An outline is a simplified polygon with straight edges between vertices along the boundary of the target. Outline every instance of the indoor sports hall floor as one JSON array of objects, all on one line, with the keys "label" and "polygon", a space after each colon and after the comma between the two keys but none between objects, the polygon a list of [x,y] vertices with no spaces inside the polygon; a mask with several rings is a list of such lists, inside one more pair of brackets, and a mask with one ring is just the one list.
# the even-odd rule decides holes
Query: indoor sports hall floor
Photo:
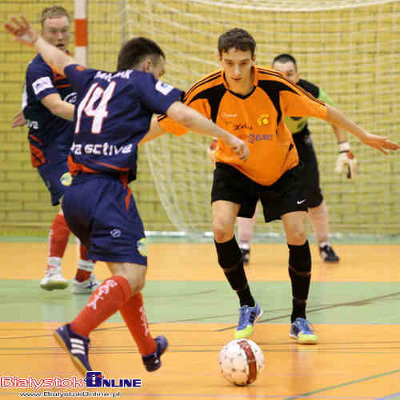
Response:
[{"label": "indoor sports hall floor", "polygon": [[[255,383],[247,387],[235,387],[224,381],[219,372],[218,355],[223,345],[233,338],[237,314],[238,303],[216,262],[216,256],[212,243],[149,243],[149,268],[144,296],[153,335],[166,334],[170,343],[169,351],[162,357],[163,367],[153,374],[145,372],[136,348],[119,316],[115,316],[92,334],[91,365],[107,378],[142,378],[142,389],[101,389],[125,398],[174,400],[189,399],[268,399],[391,400],[400,399],[400,244],[335,245],[342,261],[336,265],[322,264],[313,245],[313,280],[308,307],[308,317],[313,323],[321,340],[317,346],[299,346],[289,337],[290,289],[287,272],[287,250],[284,244],[253,244],[251,266],[247,269],[253,293],[265,312],[252,338],[264,350],[266,366]],[[0,376],[24,378],[79,377],[68,358],[52,339],[52,330],[65,321],[70,321],[87,301],[87,295],[72,295],[69,290],[46,292],[39,288],[48,246],[43,242],[4,242],[0,244]],[[70,243],[64,263],[65,277],[72,278],[77,258],[76,245]],[[0,398],[17,400],[22,389],[0,387]],[[108,275],[104,263],[98,263],[96,273],[100,279]]]}]

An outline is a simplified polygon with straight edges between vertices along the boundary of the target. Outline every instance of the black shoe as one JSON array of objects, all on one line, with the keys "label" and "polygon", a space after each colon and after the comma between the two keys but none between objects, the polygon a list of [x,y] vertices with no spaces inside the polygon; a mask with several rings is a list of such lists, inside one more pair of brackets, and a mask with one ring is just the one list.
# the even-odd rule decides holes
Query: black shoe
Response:
[{"label": "black shoe", "polygon": [[329,244],[325,244],[325,245],[321,247],[322,246],[319,247],[320,255],[323,261],[326,262],[331,263],[335,263],[339,262],[339,258],[336,254],[333,249]]},{"label": "black shoe", "polygon": [[240,248],[240,250],[242,254],[243,263],[244,265],[248,265],[250,262],[250,249],[246,249]]},{"label": "black shoe", "polygon": [[168,346],[168,342],[166,338],[161,335],[155,338],[156,344],[156,350],[155,352],[148,355],[142,356],[142,359],[146,369],[148,372],[152,372],[158,370],[161,366],[161,362],[160,358],[161,356],[166,350]]}]

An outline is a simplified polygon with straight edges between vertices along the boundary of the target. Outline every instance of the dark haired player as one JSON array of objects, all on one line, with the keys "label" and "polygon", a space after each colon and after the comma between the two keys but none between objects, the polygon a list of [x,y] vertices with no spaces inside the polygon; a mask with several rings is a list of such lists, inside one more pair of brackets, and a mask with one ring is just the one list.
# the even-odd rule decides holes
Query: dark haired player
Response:
[{"label": "dark haired player", "polygon": [[[305,230],[307,211],[307,187],[304,174],[292,136],[284,122],[284,116],[314,116],[351,132],[366,144],[386,153],[386,149],[397,150],[400,146],[382,137],[371,134],[351,121],[337,109],[318,100],[272,69],[254,66],[256,42],[248,32],[239,28],[234,28],[221,35],[218,42],[219,61],[223,68],[206,76],[197,82],[187,91],[184,102],[223,128],[247,142],[250,157],[245,161],[235,158],[234,152],[218,139],[218,149],[215,153],[216,165],[211,197],[212,201],[213,230],[218,260],[232,288],[237,293],[240,303],[238,327],[235,333],[235,338],[248,338],[254,333],[254,322],[262,316],[262,310],[252,296],[244,270],[242,255],[234,234],[234,226],[237,216],[252,218],[258,199],[262,203],[265,221],[282,220],[289,249],[289,273],[292,285],[292,308],[290,334],[300,344],[317,344],[317,337],[310,327],[306,317],[306,308],[311,276],[311,256]],[[164,116],[160,118],[161,128],[176,134],[183,134],[188,131]]]}]

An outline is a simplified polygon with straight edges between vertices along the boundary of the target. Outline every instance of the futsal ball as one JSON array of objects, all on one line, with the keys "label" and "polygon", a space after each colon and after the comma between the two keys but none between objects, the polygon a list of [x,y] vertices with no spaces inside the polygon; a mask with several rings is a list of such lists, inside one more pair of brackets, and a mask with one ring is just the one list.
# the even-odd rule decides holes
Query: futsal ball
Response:
[{"label": "futsal ball", "polygon": [[252,383],[256,380],[259,373],[264,367],[265,363],[264,354],[258,345],[252,341],[247,339],[235,339],[224,346],[220,352],[219,357],[219,363],[222,375],[226,380],[233,384],[240,386],[244,386]]}]

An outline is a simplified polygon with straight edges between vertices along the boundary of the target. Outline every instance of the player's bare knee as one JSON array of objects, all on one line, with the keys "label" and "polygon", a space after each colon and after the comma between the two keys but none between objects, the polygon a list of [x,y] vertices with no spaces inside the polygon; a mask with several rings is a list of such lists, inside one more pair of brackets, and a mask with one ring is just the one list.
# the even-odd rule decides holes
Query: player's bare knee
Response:
[{"label": "player's bare knee", "polygon": [[128,279],[128,283],[129,283],[131,289],[132,295],[136,294],[136,293],[141,291],[144,288],[145,282],[144,276],[143,279],[136,279],[132,280]]},{"label": "player's bare knee", "polygon": [[220,221],[214,221],[213,224],[213,229],[214,239],[218,242],[220,243],[225,242],[229,240],[233,237],[234,231],[233,227],[230,226],[230,224],[226,224]]},{"label": "player's bare knee", "polygon": [[142,290],[145,284],[146,266],[130,263],[107,263],[113,275],[121,276],[127,280],[132,292],[132,295]]},{"label": "player's bare knee", "polygon": [[304,227],[293,226],[287,231],[286,235],[287,239],[287,243],[293,245],[303,245],[307,239],[306,233],[304,229]]}]

